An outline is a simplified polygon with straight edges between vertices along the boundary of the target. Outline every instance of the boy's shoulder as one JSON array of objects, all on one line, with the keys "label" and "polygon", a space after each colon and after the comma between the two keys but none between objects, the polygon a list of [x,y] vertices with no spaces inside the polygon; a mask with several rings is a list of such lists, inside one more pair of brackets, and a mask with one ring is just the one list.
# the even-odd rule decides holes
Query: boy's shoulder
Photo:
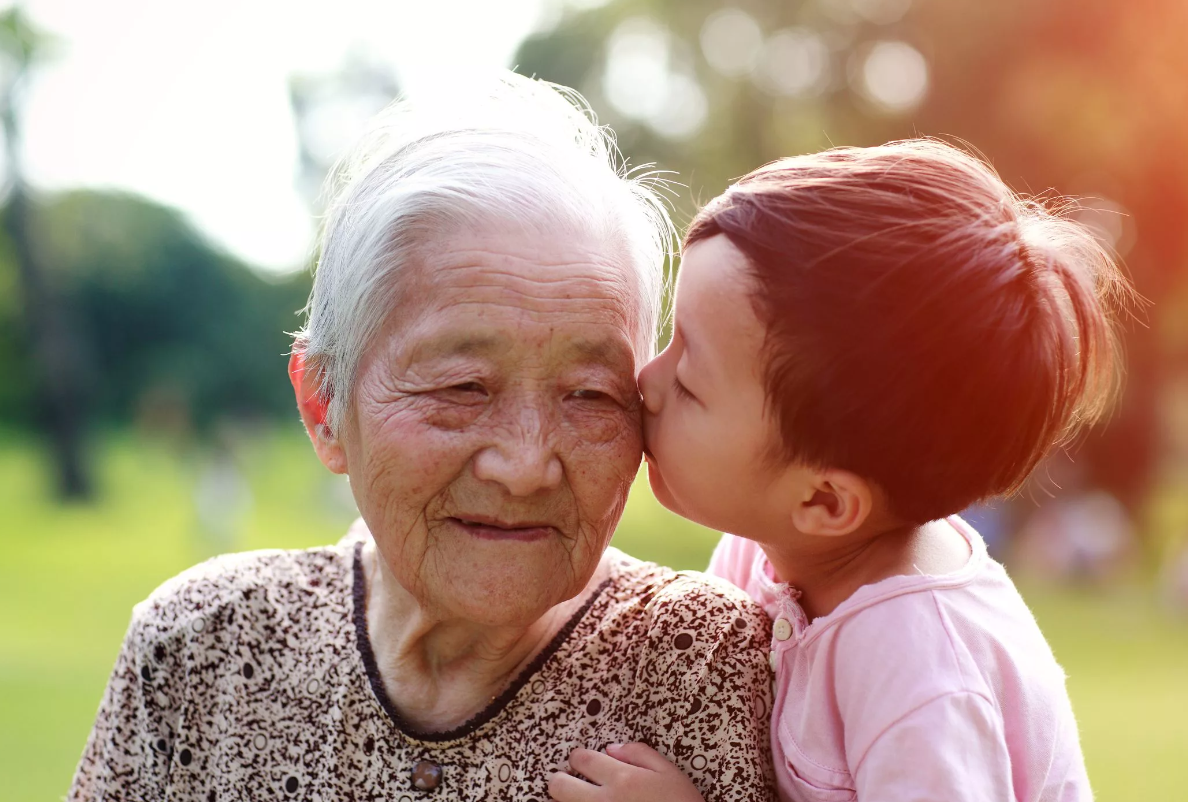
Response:
[{"label": "boy's shoulder", "polygon": [[895,699],[908,709],[951,694],[975,694],[995,704],[1004,684],[1035,688],[1048,685],[1063,687],[1064,674],[1025,603],[999,564],[989,558],[967,582],[950,585],[940,583],[880,600],[849,615],[836,626],[828,649],[837,660],[837,689],[839,700],[849,699],[857,706],[871,704],[878,697]]}]

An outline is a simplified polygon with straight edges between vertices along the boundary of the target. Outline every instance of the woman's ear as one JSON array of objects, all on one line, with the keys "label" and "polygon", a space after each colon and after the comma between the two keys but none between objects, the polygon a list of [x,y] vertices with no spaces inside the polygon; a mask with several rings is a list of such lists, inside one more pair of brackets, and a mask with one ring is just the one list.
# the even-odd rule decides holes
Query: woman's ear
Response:
[{"label": "woman's ear", "polygon": [[857,474],[847,471],[832,469],[814,471],[814,476],[802,498],[792,512],[794,528],[801,533],[820,536],[845,536],[857,531],[872,514],[874,496],[870,483]]},{"label": "woman's ear", "polygon": [[345,452],[341,444],[331,431],[327,422],[328,403],[321,393],[321,382],[315,372],[306,369],[302,352],[295,347],[291,354],[288,367],[289,375],[295,394],[299,413],[319,459],[330,471],[340,474],[348,473]]}]

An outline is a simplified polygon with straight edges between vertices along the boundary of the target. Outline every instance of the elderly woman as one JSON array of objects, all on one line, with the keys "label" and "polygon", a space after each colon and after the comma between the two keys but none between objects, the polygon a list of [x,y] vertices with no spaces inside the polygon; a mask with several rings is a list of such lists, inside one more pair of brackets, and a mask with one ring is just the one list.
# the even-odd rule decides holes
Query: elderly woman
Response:
[{"label": "elderly woman", "polygon": [[[375,127],[343,170],[327,219],[307,325],[296,340],[289,367],[301,415],[318,457],[330,471],[348,475],[361,518],[337,545],[305,551],[271,551],[216,558],[164,584],[136,610],[71,790],[70,799],[284,800],[544,799],[549,772],[568,767],[571,750],[642,740],[669,756],[713,800],[769,799],[767,716],[770,704],[767,622],[750,600],[724,585],[639,562],[608,546],[642,456],[635,371],[652,353],[669,225],[662,205],[646,184],[618,170],[614,145],[569,93],[509,75],[489,92],[434,107],[400,103]],[[611,758],[579,751],[585,761]]]}]

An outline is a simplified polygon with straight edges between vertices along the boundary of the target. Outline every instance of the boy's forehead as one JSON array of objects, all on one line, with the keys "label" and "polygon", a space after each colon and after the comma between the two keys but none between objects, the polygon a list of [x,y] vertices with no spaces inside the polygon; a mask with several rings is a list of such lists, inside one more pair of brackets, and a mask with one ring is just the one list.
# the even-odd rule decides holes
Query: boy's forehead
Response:
[{"label": "boy's forehead", "polygon": [[762,342],[763,328],[756,315],[752,300],[753,284],[744,255],[722,235],[690,246],[683,259],[677,283],[676,322],[691,352],[711,350],[725,359],[735,360],[738,351],[757,351]]},{"label": "boy's forehead", "polygon": [[748,274],[746,258],[724,235],[718,235],[707,240],[697,242],[686,250],[682,259],[677,282],[677,304],[683,299],[694,306],[708,301],[712,303],[717,295],[724,292],[731,296],[745,295],[750,286],[751,279]]}]

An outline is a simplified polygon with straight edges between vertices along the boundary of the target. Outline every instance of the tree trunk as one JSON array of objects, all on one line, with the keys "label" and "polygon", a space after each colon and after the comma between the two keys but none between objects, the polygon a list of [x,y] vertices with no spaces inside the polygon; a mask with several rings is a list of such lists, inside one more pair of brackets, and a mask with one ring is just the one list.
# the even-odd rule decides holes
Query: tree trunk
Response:
[{"label": "tree trunk", "polygon": [[55,466],[57,491],[63,499],[84,500],[90,496],[92,487],[84,453],[84,409],[78,353],[65,316],[37,260],[37,255],[31,241],[30,213],[31,205],[27,190],[19,180],[13,185],[3,217],[4,228],[9,238],[25,295],[25,314],[34,356],[41,421],[50,439]]}]

